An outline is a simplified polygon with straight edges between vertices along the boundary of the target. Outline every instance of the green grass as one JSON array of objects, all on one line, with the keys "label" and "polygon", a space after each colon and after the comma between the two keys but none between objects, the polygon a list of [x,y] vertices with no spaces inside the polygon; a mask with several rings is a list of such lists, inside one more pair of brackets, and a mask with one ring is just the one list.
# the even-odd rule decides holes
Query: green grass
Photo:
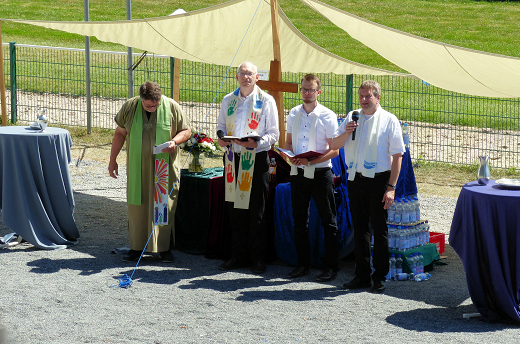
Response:
[{"label": "green grass", "polygon": [[[387,26],[426,38],[473,49],[512,56],[520,57],[520,29],[518,25],[520,17],[520,2],[499,2],[456,0],[323,0],[329,5]],[[346,58],[375,67],[396,70],[401,70],[350,37],[319,14],[298,0],[278,0],[282,9],[297,28],[314,42],[332,52]],[[0,0],[0,18],[79,21],[84,20],[84,0],[59,1],[51,0],[28,1],[24,0]],[[26,25],[2,22],[3,42],[15,41],[19,43],[82,48],[85,40],[82,36]],[[161,0],[132,0],[132,19],[139,19],[168,15],[179,7],[187,11],[199,9],[227,2],[222,0],[181,0],[177,1]],[[89,16],[91,21],[126,20],[126,2],[121,0],[89,0]],[[91,42],[92,49],[101,49],[125,51],[126,47],[119,45],[101,42],[92,37]]]}]

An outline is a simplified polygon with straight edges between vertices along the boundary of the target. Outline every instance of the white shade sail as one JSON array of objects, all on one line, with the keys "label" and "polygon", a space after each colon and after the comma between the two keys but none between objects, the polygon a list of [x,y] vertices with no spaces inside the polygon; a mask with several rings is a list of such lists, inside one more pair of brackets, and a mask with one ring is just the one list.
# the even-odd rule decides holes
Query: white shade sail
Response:
[{"label": "white shade sail", "polygon": [[428,83],[447,90],[477,96],[508,98],[515,98],[520,97],[520,59],[513,57],[488,53],[455,46],[426,39],[393,29],[367,20],[315,0],[300,0],[324,16],[355,39],[372,49],[391,62]]},{"label": "white shade sail", "polygon": [[[273,58],[273,41],[270,2],[265,0],[236,0],[219,5],[195,11],[170,16],[138,20],[103,22],[70,22],[0,19],[14,22],[28,24],[94,37],[100,40],[116,43],[186,60],[236,67],[243,61],[250,61],[263,70],[269,70],[270,62]],[[300,72],[373,75],[390,75],[411,76],[407,74],[392,72],[360,64],[340,57],[329,52],[315,44],[298,31],[279,8],[279,27],[282,71],[287,72]]]}]

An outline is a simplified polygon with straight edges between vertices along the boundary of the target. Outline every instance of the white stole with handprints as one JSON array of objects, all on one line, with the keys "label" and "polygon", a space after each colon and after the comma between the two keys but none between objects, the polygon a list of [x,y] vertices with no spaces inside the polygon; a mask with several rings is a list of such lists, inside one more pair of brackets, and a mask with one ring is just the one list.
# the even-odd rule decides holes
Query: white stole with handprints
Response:
[{"label": "white stole with handprints", "polygon": [[[241,147],[238,176],[234,176],[235,166],[235,162],[233,145],[232,144],[227,147],[225,154],[225,166],[226,179],[225,200],[229,202],[234,202],[234,208],[248,209],[251,191],[256,155],[256,148],[251,148]],[[262,111],[264,99],[263,93],[258,86],[255,86],[249,108],[248,115],[244,128],[243,136],[253,133],[258,134],[259,125],[262,117]],[[240,91],[238,87],[232,94],[229,103],[226,120],[226,128],[228,136],[239,136],[234,134],[234,128],[236,124],[236,110],[239,99]]]}]

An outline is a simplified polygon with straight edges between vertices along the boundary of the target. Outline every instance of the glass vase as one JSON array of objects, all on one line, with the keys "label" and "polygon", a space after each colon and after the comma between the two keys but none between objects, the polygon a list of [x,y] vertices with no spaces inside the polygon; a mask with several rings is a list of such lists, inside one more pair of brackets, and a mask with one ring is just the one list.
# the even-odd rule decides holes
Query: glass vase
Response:
[{"label": "glass vase", "polygon": [[202,172],[204,171],[203,162],[203,158],[202,153],[196,152],[192,152],[191,155],[191,160],[188,169],[189,172],[196,173]]},{"label": "glass vase", "polygon": [[478,184],[483,185],[487,185],[490,179],[489,161],[489,157],[487,156],[479,156],[479,167],[477,173],[477,178]]}]

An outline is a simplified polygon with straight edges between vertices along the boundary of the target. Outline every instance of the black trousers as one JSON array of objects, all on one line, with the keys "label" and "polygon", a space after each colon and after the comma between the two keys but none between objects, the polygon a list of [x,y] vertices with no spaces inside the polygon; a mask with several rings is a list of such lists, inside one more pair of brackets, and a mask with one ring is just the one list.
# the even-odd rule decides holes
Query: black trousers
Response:
[{"label": "black trousers", "polygon": [[[266,244],[265,205],[268,197],[269,177],[269,163],[267,151],[256,153],[250,198],[249,209],[240,209],[234,208],[234,203],[230,202],[228,205],[230,222],[230,226],[232,230],[232,258],[237,259],[244,262],[249,261],[254,263],[265,260]],[[238,172],[240,164],[240,155],[235,153],[235,177],[240,178]]]},{"label": "black trousers", "polygon": [[370,262],[370,239],[369,220],[371,224],[374,236],[373,265],[375,270],[372,276],[373,281],[384,280],[389,270],[389,255],[388,230],[386,222],[387,216],[387,212],[382,201],[390,175],[390,171],[378,173],[374,178],[369,178],[363,177],[357,172],[354,181],[348,181],[349,204],[354,228],[355,254],[356,267],[355,270],[355,275],[365,280],[370,278],[371,271]]},{"label": "black trousers", "polygon": [[338,231],[336,219],[336,207],[334,193],[334,187],[333,176],[330,168],[316,168],[313,180],[303,176],[303,170],[298,168],[298,174],[290,176],[292,207],[293,211],[295,243],[298,259],[298,265],[311,266],[311,249],[308,224],[309,220],[309,212],[311,197],[314,198],[324,231],[325,247],[325,255],[323,258],[323,267],[338,271],[338,242],[337,235]]}]

